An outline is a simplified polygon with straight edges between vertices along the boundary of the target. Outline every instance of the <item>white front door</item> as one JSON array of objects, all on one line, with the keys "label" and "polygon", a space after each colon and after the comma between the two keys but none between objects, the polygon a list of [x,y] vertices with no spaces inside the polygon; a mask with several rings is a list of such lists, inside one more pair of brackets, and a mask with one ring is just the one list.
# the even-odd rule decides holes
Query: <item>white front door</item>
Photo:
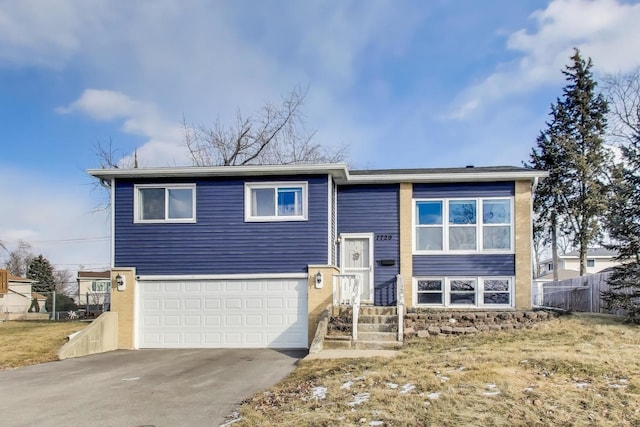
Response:
[{"label": "white front door", "polygon": [[359,276],[362,288],[361,295],[361,302],[366,303],[373,303],[374,298],[373,285],[374,281],[373,264],[373,234],[341,234],[341,274],[354,274]]}]

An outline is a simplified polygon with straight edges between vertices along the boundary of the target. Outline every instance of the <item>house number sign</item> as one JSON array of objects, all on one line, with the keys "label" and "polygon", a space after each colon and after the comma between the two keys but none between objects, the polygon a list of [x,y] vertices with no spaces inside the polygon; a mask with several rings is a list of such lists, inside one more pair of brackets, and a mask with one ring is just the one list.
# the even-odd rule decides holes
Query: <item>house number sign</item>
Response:
[{"label": "house number sign", "polygon": [[377,234],[376,233],[375,238],[377,241],[385,241],[392,240],[392,238],[393,238],[391,234]]}]

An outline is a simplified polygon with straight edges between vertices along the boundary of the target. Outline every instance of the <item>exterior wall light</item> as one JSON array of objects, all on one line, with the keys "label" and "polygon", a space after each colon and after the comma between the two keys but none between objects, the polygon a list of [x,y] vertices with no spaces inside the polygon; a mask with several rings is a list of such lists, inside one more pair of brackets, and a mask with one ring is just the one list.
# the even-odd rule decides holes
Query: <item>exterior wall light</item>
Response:
[{"label": "exterior wall light", "polygon": [[116,283],[118,292],[119,291],[125,291],[126,289],[126,277],[122,276],[119,273],[115,278]]},{"label": "exterior wall light", "polygon": [[319,289],[323,288],[323,276],[321,272],[319,270],[315,276],[315,288]]}]

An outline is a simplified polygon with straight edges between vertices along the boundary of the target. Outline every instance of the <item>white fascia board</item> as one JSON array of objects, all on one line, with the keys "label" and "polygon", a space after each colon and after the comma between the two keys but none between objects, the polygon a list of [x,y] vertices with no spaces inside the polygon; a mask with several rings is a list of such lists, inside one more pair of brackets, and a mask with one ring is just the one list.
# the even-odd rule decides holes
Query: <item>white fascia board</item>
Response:
[{"label": "white fascia board", "polygon": [[446,173],[422,174],[396,174],[362,175],[350,176],[348,180],[348,184],[398,183],[401,182],[424,183],[459,182],[505,181],[524,180],[531,180],[548,176],[548,172],[534,171],[523,171],[521,172],[480,172]]},{"label": "white fascia board", "polygon": [[262,279],[308,279],[308,273],[254,273],[252,274],[220,274],[198,275],[142,275],[136,276],[136,281],[174,281],[197,280],[239,280]]},{"label": "white fascia board", "polygon": [[116,169],[88,169],[86,173],[99,179],[136,178],[183,178],[214,177],[288,175],[293,174],[297,175],[310,174],[314,175],[325,174],[330,174],[336,179],[344,181],[348,180],[347,164],[341,163],[333,164],[308,164],[286,165],[261,165],[239,166],[193,167],[172,167],[150,168]]}]

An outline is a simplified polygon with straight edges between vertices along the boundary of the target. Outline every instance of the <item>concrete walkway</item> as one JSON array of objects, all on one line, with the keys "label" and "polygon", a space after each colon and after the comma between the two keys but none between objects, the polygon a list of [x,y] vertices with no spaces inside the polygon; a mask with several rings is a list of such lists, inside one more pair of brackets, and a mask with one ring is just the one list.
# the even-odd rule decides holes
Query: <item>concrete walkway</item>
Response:
[{"label": "concrete walkway", "polygon": [[400,351],[392,350],[362,350],[340,349],[326,349],[328,350],[323,350],[317,353],[307,355],[303,360],[331,359],[354,358],[368,358],[379,357],[390,358],[398,355]]}]

